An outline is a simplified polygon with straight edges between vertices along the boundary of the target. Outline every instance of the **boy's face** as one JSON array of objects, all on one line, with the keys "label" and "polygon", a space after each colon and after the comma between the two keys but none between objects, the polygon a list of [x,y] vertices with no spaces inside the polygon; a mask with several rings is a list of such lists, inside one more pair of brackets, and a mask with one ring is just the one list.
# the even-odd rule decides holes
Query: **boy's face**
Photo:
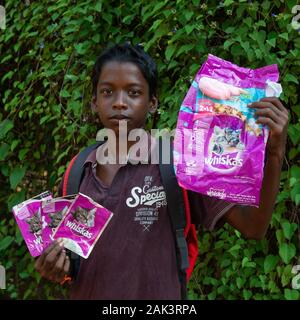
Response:
[{"label": "boy's face", "polygon": [[133,129],[144,127],[146,121],[147,113],[154,113],[157,107],[157,97],[149,97],[149,87],[147,82],[140,70],[134,63],[128,62],[122,62],[112,61],[106,63],[102,68],[102,70],[98,80],[97,91],[97,95],[92,98],[92,107],[98,114],[101,121],[105,128],[112,129],[118,136],[119,130],[119,121],[123,120],[127,121],[128,132]]}]

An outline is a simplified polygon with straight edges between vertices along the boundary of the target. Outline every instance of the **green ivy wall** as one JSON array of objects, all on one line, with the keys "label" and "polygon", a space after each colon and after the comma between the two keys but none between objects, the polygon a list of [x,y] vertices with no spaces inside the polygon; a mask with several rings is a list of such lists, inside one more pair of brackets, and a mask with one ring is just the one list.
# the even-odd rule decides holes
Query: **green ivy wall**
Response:
[{"label": "green ivy wall", "polygon": [[174,128],[179,107],[197,70],[210,53],[231,61],[242,66],[255,68],[274,63],[278,64],[284,93],[281,98],[290,112],[289,137],[277,203],[266,239],[259,241],[244,240],[239,233],[227,225],[215,233],[204,232],[199,236],[200,256],[189,289],[190,299],[300,299],[300,289],[292,289],[293,277],[292,268],[300,263],[299,244],[300,240],[299,219],[300,189],[300,109],[299,86],[300,64],[300,28],[298,23],[293,27],[291,23],[296,14],[292,12],[297,0],[279,1],[205,1],[193,0],[161,1],[130,0],[118,1],[67,0],[45,1],[23,1],[7,0],[5,5],[6,13],[6,29],[0,29],[0,261],[7,271],[7,289],[0,292],[4,299],[54,299],[65,297],[65,290],[42,279],[34,270],[34,263],[29,254],[11,213],[12,206],[47,189],[57,192],[56,188],[69,160],[83,147],[94,141],[99,123],[90,110],[91,86],[91,71],[96,57],[108,43],[130,40],[133,44],[142,43],[147,51],[156,59],[159,71],[159,91],[160,103],[158,116],[149,124],[161,128]]}]

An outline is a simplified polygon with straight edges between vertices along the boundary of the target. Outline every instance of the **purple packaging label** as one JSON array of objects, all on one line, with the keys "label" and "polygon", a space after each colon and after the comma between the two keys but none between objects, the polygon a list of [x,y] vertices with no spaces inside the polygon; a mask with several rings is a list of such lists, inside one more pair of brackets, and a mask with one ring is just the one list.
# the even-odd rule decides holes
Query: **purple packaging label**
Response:
[{"label": "purple packaging label", "polygon": [[43,225],[41,217],[41,204],[43,200],[52,198],[52,194],[48,191],[47,191],[33,198],[27,200],[15,206],[14,206],[12,210],[21,233],[29,250],[30,254],[34,257],[38,256],[42,253],[44,248],[43,244],[42,233],[43,229]]},{"label": "purple packaging label", "polygon": [[241,67],[237,65],[209,53],[208,58],[199,70],[196,75],[195,79],[198,83],[200,77],[208,77],[222,81],[224,83],[228,84],[242,88],[250,88],[265,89],[267,81],[277,82],[279,79],[279,75],[278,66],[274,64],[266,66],[256,69]]},{"label": "purple packaging label", "polygon": [[56,230],[53,236],[54,240],[61,238],[63,239],[64,247],[74,252],[84,258],[88,258],[93,248],[112,217],[113,213],[97,203],[87,196],[83,194],[79,193],[76,197],[73,203],[69,208],[65,216]]},{"label": "purple packaging label", "polygon": [[66,214],[73,201],[72,199],[62,198],[55,198],[53,199],[49,199],[42,202],[42,209],[41,213],[42,213],[43,228],[42,237],[45,250],[54,240],[53,235],[56,229]]},{"label": "purple packaging label", "polygon": [[214,56],[210,55],[198,72],[181,106],[178,119],[174,143],[174,163],[177,179],[180,185],[187,189],[210,196],[241,204],[258,206],[263,175],[265,148],[269,132],[266,126],[256,124],[255,110],[247,107],[249,103],[257,101],[266,96],[266,90],[270,83],[274,85],[279,77],[277,66],[273,65],[254,70],[240,67]]}]

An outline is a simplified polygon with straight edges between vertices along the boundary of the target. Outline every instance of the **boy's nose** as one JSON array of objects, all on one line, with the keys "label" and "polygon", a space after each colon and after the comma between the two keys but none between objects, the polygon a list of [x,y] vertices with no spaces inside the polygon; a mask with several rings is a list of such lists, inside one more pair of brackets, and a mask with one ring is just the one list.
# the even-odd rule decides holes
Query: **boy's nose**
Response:
[{"label": "boy's nose", "polygon": [[116,109],[127,109],[128,105],[127,106],[126,95],[122,92],[121,92],[117,93],[117,94],[113,104],[113,108]]}]

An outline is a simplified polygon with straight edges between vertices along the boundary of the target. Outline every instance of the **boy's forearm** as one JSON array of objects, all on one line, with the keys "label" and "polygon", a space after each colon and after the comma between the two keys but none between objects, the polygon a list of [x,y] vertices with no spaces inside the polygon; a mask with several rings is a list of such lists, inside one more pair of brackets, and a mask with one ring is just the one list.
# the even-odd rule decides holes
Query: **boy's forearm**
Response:
[{"label": "boy's forearm", "polygon": [[271,219],[279,189],[280,183],[281,170],[283,159],[283,155],[269,155],[266,163],[264,171],[264,175],[260,197],[260,203],[258,208],[254,207],[249,207],[249,214],[251,217],[252,226],[253,228],[251,233],[254,235],[254,238],[262,238],[265,234],[268,228]]},{"label": "boy's forearm", "polygon": [[259,240],[264,237],[269,225],[275,205],[277,195],[279,190],[281,170],[283,159],[283,153],[280,155],[268,155],[264,171],[264,175],[260,197],[260,203],[258,208],[250,206],[236,206],[226,215],[225,220],[227,222],[242,233],[246,238]]}]

